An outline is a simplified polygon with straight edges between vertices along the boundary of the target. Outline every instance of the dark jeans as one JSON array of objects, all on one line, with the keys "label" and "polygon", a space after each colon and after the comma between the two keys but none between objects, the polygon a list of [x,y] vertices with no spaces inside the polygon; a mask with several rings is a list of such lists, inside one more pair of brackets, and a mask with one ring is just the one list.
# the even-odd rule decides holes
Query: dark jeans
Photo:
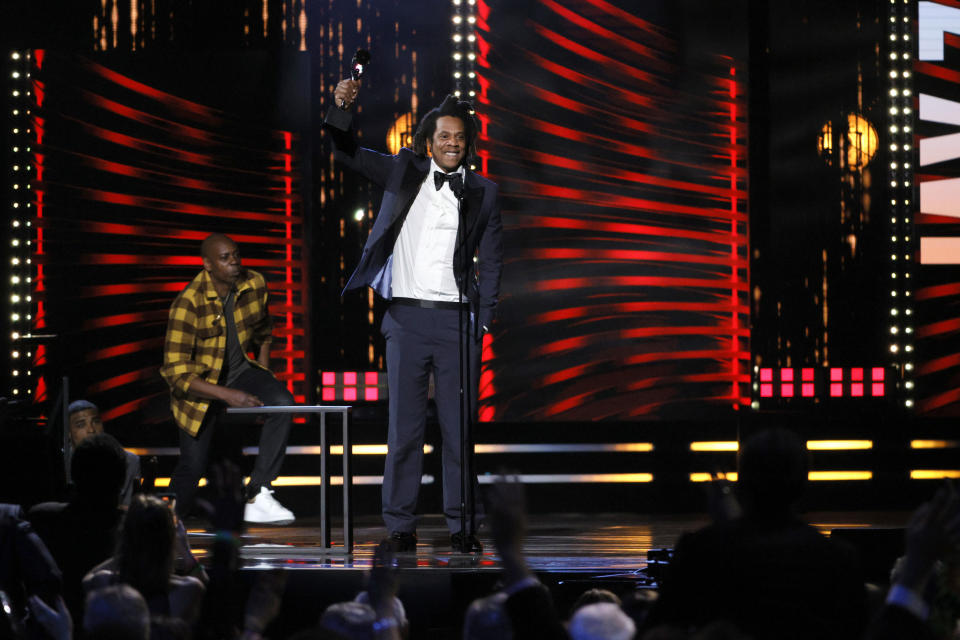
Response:
[{"label": "dark jeans", "polygon": [[[176,511],[180,517],[187,515],[192,507],[199,481],[206,470],[209,460],[211,444],[218,429],[236,429],[240,425],[223,423],[223,403],[213,401],[197,436],[192,436],[185,431],[179,429],[180,456],[171,478],[171,491],[177,495]],[[268,486],[278,476],[285,454],[291,423],[291,414],[267,414],[260,436],[259,451],[246,493],[249,498],[257,494],[262,486]],[[283,384],[270,373],[252,366],[230,386],[256,396],[266,405],[294,405],[294,398]]]}]

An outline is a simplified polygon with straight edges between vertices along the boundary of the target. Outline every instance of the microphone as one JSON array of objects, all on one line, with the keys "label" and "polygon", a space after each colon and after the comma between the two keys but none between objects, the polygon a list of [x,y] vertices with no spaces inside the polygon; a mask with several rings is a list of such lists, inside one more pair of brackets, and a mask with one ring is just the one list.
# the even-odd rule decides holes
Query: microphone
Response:
[{"label": "microphone", "polygon": [[359,80],[363,75],[367,66],[369,65],[371,58],[369,51],[362,49],[357,49],[351,61],[351,76],[354,81]]},{"label": "microphone", "polygon": [[[351,60],[351,76],[352,80],[357,81],[363,76],[370,62],[371,58],[369,51],[362,49],[357,49]],[[339,108],[346,111],[345,103],[342,99]]]}]

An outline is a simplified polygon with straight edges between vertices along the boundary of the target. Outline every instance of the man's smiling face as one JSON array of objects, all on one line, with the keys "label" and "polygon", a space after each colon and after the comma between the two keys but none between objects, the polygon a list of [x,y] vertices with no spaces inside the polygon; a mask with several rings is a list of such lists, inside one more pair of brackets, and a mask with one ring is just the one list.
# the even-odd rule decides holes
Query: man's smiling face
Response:
[{"label": "man's smiling face", "polygon": [[437,118],[436,129],[432,138],[428,143],[428,150],[438,166],[446,172],[450,172],[456,170],[466,155],[466,137],[464,123],[460,118],[452,116],[442,116]]}]

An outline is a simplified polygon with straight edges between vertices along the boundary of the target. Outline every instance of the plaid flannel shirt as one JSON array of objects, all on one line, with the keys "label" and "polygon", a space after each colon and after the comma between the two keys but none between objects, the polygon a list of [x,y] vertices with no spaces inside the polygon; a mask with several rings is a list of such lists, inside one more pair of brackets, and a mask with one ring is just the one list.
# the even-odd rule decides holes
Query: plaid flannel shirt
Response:
[{"label": "plaid flannel shirt", "polygon": [[[226,320],[223,314],[223,305],[206,270],[199,273],[176,298],[170,309],[164,347],[164,361],[160,371],[171,390],[171,408],[177,425],[192,435],[198,432],[212,400],[189,393],[190,382],[199,377],[211,384],[218,384],[226,353]],[[239,342],[246,358],[254,366],[264,368],[255,360],[249,358],[248,350],[271,342],[273,322],[268,309],[268,289],[263,275],[247,269],[245,275],[235,286],[234,318]]]}]

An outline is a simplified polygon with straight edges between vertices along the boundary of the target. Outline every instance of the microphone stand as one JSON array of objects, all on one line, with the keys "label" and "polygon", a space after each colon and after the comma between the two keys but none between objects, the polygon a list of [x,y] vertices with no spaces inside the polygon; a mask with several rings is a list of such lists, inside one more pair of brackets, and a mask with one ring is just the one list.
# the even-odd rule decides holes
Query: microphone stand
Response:
[{"label": "microphone stand", "polygon": [[[458,209],[458,222],[462,235],[460,243],[460,253],[463,264],[461,270],[461,279],[458,289],[458,339],[459,373],[459,425],[461,454],[460,485],[461,533],[462,537],[461,552],[467,552],[469,548],[469,537],[475,535],[475,499],[473,483],[472,411],[467,412],[467,405],[470,405],[470,366],[469,345],[470,333],[465,329],[464,316],[464,291],[467,285],[471,261],[466,254],[467,232],[463,207],[463,200],[466,172],[465,168],[463,184],[455,192]],[[466,519],[469,505],[469,521]],[[479,317],[474,320],[479,323]]]}]

